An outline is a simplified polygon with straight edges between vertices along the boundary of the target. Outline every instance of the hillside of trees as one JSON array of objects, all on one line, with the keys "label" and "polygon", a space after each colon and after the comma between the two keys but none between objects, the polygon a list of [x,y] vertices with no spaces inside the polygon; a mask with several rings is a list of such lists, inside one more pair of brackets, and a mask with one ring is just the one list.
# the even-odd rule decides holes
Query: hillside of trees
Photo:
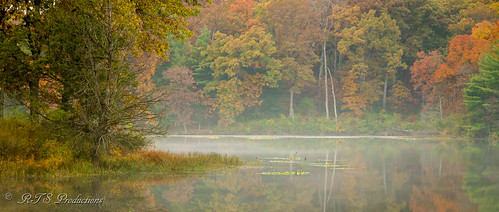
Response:
[{"label": "hillside of trees", "polygon": [[[188,19],[189,27],[195,34],[183,42],[172,40],[167,61],[158,61],[153,80],[155,88],[165,87],[172,92],[170,103],[164,107],[170,111],[170,117],[162,123],[173,123],[175,128],[188,133],[189,127],[193,132],[218,125],[223,129],[229,129],[240,122],[242,126],[254,120],[276,121],[273,119],[310,124],[312,119],[336,126],[329,132],[336,133],[351,125],[358,125],[361,120],[374,116],[373,121],[377,122],[385,116],[396,116],[396,122],[417,122],[424,125],[438,122],[441,133],[480,136],[493,135],[498,129],[497,85],[488,95],[486,102],[491,106],[480,114],[481,118],[474,118],[469,113],[474,106],[466,107],[465,90],[475,76],[480,76],[480,60],[487,54],[490,60],[497,60],[498,54],[492,52],[492,45],[499,37],[499,3],[491,0],[415,0],[405,1],[371,0],[367,1],[305,0],[216,0],[204,6],[199,15]],[[454,132],[445,132],[457,119],[460,126],[454,126]]]}]

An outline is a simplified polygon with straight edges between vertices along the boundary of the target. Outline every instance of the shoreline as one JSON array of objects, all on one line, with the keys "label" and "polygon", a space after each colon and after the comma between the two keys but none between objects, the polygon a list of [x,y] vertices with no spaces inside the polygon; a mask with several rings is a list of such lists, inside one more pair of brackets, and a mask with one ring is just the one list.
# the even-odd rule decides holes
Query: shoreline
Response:
[{"label": "shoreline", "polygon": [[351,136],[353,135],[345,136],[325,136],[321,135],[317,136],[309,135],[230,135],[210,134],[196,135],[192,134],[190,135],[174,134],[169,135],[156,135],[148,137],[150,138],[158,138],[162,137],[167,138],[198,138],[211,139],[234,138],[238,138],[254,140],[259,140],[290,139],[360,139],[364,138],[369,139],[380,139],[403,140],[414,140],[418,139],[431,140],[457,140],[461,141],[466,140],[470,140],[470,138],[466,137],[433,136],[427,137],[429,136],[391,136],[369,135],[365,135]]}]

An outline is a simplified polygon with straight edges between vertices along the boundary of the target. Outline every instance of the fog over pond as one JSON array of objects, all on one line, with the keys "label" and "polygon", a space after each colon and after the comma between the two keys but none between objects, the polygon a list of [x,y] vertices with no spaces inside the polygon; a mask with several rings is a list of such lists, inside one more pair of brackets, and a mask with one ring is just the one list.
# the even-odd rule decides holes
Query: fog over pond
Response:
[{"label": "fog over pond", "polygon": [[[154,137],[156,149],[180,153],[197,152],[214,152],[239,156],[246,162],[242,167],[219,170],[206,174],[194,173],[172,176],[161,174],[140,174],[131,176],[81,177],[48,181],[33,179],[15,183],[2,181],[0,188],[2,195],[0,202],[1,208],[66,210],[71,209],[96,209],[105,211],[155,209],[175,211],[358,211],[486,211],[497,211],[498,192],[497,181],[499,152],[495,145],[478,141],[461,142],[376,138],[349,138],[341,139],[254,137],[178,137]],[[101,205],[77,204],[54,204],[59,193],[66,193],[75,199],[80,193],[82,199],[89,197],[105,199]],[[51,203],[19,204],[21,195],[28,192],[45,192],[54,194]],[[5,190],[13,194],[13,200],[4,200]]]}]

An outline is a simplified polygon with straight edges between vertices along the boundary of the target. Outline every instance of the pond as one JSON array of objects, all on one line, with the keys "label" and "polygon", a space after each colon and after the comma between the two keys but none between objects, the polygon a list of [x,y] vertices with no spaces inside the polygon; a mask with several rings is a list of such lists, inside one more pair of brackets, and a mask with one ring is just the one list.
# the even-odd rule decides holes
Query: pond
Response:
[{"label": "pond", "polygon": [[[499,150],[496,145],[477,141],[432,141],[421,139],[399,139],[392,137],[364,138],[258,137],[155,137],[155,149],[174,152],[213,152],[238,156],[246,162],[242,167],[224,169],[209,174],[187,173],[175,176],[160,174],[139,174],[131,176],[102,176],[63,178],[56,180],[25,179],[19,182],[0,182],[0,209],[15,210],[34,210],[41,209],[66,211],[70,210],[129,211],[157,210],[172,211],[499,211]],[[32,195],[31,200],[37,200],[34,195],[39,194],[39,202],[24,202],[27,193]],[[85,199],[102,200],[101,204],[80,203]]]}]

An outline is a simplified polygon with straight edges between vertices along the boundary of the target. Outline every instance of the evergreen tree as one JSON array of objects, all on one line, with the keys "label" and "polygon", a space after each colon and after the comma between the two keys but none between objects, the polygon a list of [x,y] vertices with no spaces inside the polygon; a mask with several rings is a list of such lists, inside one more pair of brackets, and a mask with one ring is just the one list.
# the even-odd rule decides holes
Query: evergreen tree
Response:
[{"label": "evergreen tree", "polygon": [[499,127],[499,67],[499,40],[496,40],[492,45],[491,52],[485,55],[480,63],[480,74],[473,77],[465,90],[465,100],[464,102],[467,108],[470,112],[470,132],[477,137],[488,133],[489,137],[493,133],[497,134]]}]

